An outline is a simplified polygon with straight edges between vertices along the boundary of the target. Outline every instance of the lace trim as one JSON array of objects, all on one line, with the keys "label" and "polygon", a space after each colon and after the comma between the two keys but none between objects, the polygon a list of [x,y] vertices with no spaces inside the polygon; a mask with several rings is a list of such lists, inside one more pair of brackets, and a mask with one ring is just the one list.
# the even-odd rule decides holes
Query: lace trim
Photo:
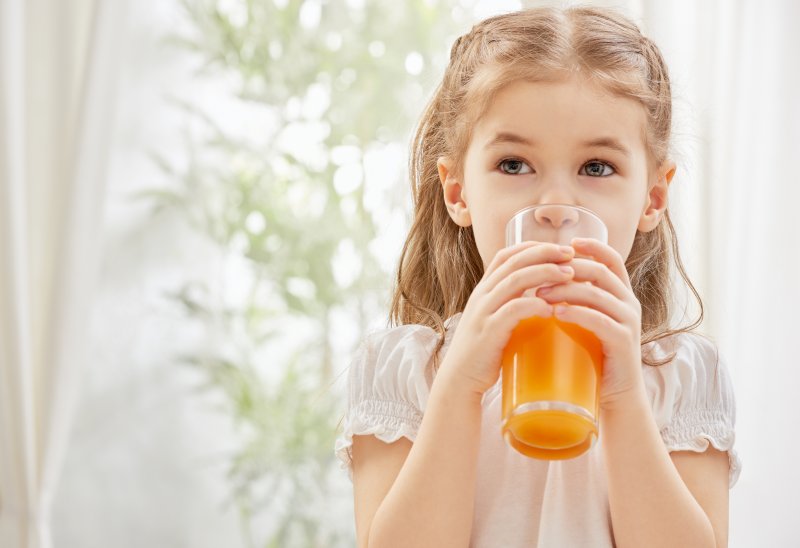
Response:
[{"label": "lace trim", "polygon": [[734,486],[741,472],[741,460],[733,447],[735,440],[735,432],[726,415],[722,409],[701,409],[676,415],[670,424],[661,430],[661,434],[668,451],[684,451],[705,452],[711,444],[717,450],[728,452],[729,460],[729,488]]},{"label": "lace trim", "polygon": [[336,440],[335,451],[337,457],[340,461],[340,468],[347,471],[352,481],[352,444],[354,435],[373,435],[384,443],[392,443],[403,437],[413,442],[416,437],[422,418],[422,413],[413,406],[405,402],[373,400],[364,400],[351,410],[345,421],[343,434]]}]

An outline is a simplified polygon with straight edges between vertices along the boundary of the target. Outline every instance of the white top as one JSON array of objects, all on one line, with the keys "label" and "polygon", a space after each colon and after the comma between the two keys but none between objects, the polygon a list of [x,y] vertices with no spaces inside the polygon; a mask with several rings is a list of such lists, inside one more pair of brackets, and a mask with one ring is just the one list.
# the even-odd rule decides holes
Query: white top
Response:
[{"label": "white top", "polygon": [[[561,461],[545,461],[526,457],[507,446],[501,435],[501,383],[501,380],[484,394],[479,459],[471,547],[500,547],[535,546],[542,548],[585,547],[614,547],[602,450],[603,430],[601,424],[598,440],[590,451],[574,459]],[[353,435],[372,435],[389,444],[403,436],[414,442],[426,406],[433,378],[431,358],[439,337],[433,329],[418,325],[404,325],[371,333],[360,346],[351,364],[349,375],[349,396],[342,434],[336,439],[335,452],[352,479],[351,447]],[[685,450],[703,452],[710,444],[719,450],[728,451],[730,464],[729,487],[734,485],[740,473],[740,460],[734,449],[735,402],[730,376],[721,356],[717,367],[717,353],[714,344],[699,335],[682,333],[650,344],[654,359],[661,359],[673,351],[678,351],[673,362],[658,367],[642,366],[646,389],[661,436],[668,451]],[[446,322],[446,337],[440,356],[444,356],[460,317],[458,313]]]}]

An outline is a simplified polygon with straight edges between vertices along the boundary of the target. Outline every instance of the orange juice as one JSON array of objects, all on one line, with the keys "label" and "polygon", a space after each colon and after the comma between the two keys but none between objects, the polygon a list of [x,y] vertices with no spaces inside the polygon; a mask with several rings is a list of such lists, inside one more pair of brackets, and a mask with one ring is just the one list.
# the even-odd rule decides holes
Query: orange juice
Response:
[{"label": "orange juice", "polygon": [[502,432],[508,443],[522,454],[532,457],[553,460],[573,458],[583,453],[592,446],[598,434],[599,393],[603,359],[602,344],[593,333],[575,324],[561,321],[553,317],[547,318],[533,317],[518,323],[502,356]]}]

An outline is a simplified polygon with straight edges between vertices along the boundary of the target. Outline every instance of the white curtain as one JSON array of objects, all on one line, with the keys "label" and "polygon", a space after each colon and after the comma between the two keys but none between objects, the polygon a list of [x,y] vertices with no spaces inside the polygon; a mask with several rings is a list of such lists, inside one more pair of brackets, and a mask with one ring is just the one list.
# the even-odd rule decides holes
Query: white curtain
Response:
[{"label": "white curtain", "polygon": [[684,174],[677,173],[673,184],[680,220],[680,241],[694,280],[698,282],[706,308],[705,331],[715,337],[730,366],[737,397],[737,446],[743,461],[742,476],[731,492],[730,547],[797,546],[795,498],[800,479],[796,400],[800,391],[800,370],[794,341],[800,298],[800,230],[799,223],[800,183],[796,168],[800,153],[800,71],[800,3],[792,1],[719,0],[662,2],[650,0],[631,3],[641,16],[647,34],[654,38],[666,55],[678,96],[677,136]]},{"label": "white curtain", "polygon": [[[791,1],[696,0],[617,0],[591,3],[618,6],[634,17],[660,46],[670,66],[675,91],[679,172],[673,182],[672,198],[683,256],[706,305],[705,331],[717,339],[731,370],[738,401],[737,444],[745,467],[731,495],[730,547],[794,546],[794,492],[800,484],[795,400],[800,389],[800,370],[791,342],[800,303],[800,252],[797,207],[800,202],[800,183],[793,167],[800,152],[800,33],[793,28],[800,19],[800,3]],[[0,547],[50,547],[48,513],[57,485],[84,362],[92,357],[85,343],[85,329],[96,271],[105,164],[113,107],[116,44],[123,40],[124,0],[0,0]],[[505,3],[487,1],[490,11]],[[113,529],[105,527],[110,544]]]},{"label": "white curtain", "polygon": [[121,0],[0,0],[0,545],[4,548],[50,547],[49,514],[68,437],[83,364],[89,356],[85,332],[96,268],[108,139],[113,112],[115,51],[121,37]]}]

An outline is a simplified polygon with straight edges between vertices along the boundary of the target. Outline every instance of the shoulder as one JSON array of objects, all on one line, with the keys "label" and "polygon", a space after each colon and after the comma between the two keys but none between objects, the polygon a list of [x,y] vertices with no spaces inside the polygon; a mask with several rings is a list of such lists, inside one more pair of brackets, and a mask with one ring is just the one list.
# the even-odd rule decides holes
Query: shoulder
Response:
[{"label": "shoulder", "polygon": [[348,376],[348,409],[351,411],[397,417],[401,415],[407,417],[415,423],[419,421],[426,407],[435,372],[435,354],[445,347],[450,338],[450,329],[446,331],[445,342],[440,348],[441,336],[432,328],[414,323],[370,331],[363,339],[350,362]]},{"label": "shoulder", "polygon": [[725,357],[713,340],[701,334],[686,332],[673,335],[649,344],[650,356],[658,361],[674,354],[672,361],[660,366],[643,366],[645,385],[662,438],[669,451],[686,451],[703,452],[710,446],[722,451],[728,451],[730,462],[730,485],[735,484],[741,466],[737,453],[733,448],[735,436],[736,407],[733,386]]},{"label": "shoulder", "polygon": [[662,366],[650,366],[644,365],[645,383],[653,399],[668,405],[673,409],[682,404],[684,408],[688,405],[699,408],[732,407],[733,389],[725,358],[720,352],[716,343],[708,337],[695,332],[681,332],[650,343],[648,350],[651,357],[659,361],[674,356],[672,360]]},{"label": "shoulder", "polygon": [[[402,438],[414,441],[426,407],[433,380],[433,356],[439,344],[440,335],[430,327],[413,324],[407,324],[388,328],[373,330],[364,337],[355,352],[349,366],[347,400],[342,432],[337,438],[335,451],[343,466],[352,473],[352,448],[354,436],[370,435],[385,443],[392,443]],[[448,327],[445,345],[449,339],[450,331]]]},{"label": "shoulder", "polygon": [[393,372],[401,374],[423,374],[431,380],[433,372],[433,358],[436,351],[444,352],[449,343],[458,321],[460,313],[444,321],[446,330],[444,338],[431,327],[417,324],[407,324],[370,331],[362,340],[351,361],[350,370],[351,377],[355,375],[384,375]]},{"label": "shoulder", "polygon": [[426,353],[436,342],[439,336],[431,327],[415,324],[406,324],[372,331],[367,334],[362,344],[378,358],[388,359],[393,356],[413,356]]},{"label": "shoulder", "polygon": [[377,382],[385,382],[411,376],[429,376],[428,368],[433,352],[437,345],[439,336],[434,330],[426,326],[411,324],[397,326],[371,331],[363,338],[352,359],[349,372],[351,392],[353,388],[353,381],[362,380]]}]

